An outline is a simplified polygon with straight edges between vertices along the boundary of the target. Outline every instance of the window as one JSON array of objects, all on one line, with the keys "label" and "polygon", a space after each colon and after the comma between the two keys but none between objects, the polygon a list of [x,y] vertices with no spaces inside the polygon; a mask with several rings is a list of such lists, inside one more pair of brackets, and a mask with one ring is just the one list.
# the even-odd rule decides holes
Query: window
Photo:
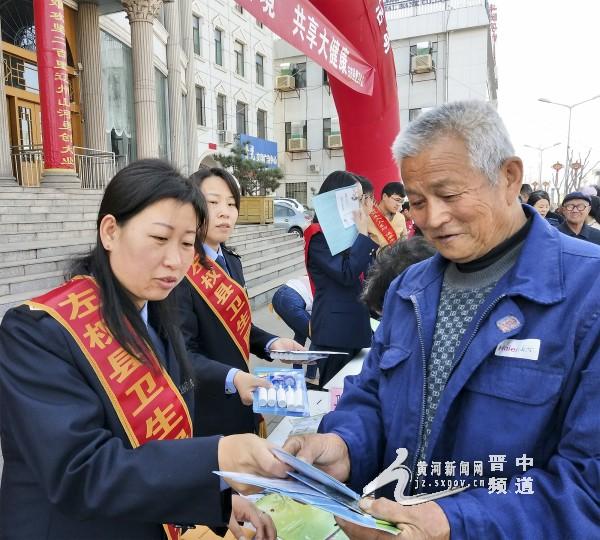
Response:
[{"label": "window", "polygon": [[218,65],[223,66],[223,31],[215,27],[214,34],[215,56],[215,63]]},{"label": "window", "polygon": [[295,79],[295,88],[306,88],[306,62],[304,62],[295,64],[292,73]]},{"label": "window", "polygon": [[285,183],[285,196],[289,198],[293,198],[305,206],[307,203],[307,182],[299,182],[297,183]]},{"label": "window", "polygon": [[257,109],[257,137],[263,139],[267,139],[266,132],[267,114],[265,110]]},{"label": "window", "polygon": [[299,126],[295,126],[296,128],[292,136],[292,122],[285,122],[285,147],[286,151],[289,151],[289,138],[302,138],[307,139],[307,126],[306,121],[303,121],[301,125],[301,129],[302,130],[298,131]]},{"label": "window", "polygon": [[201,86],[195,86],[196,112],[196,121],[198,126],[206,126],[206,115],[205,92],[205,88]]},{"label": "window", "polygon": [[412,61],[413,57],[419,55],[432,54],[432,64],[435,69],[437,65],[438,42],[425,42],[414,45],[410,46],[410,57],[409,59],[411,72],[413,68]]},{"label": "window", "polygon": [[247,134],[247,113],[248,105],[240,101],[236,101],[236,128],[237,134]]},{"label": "window", "polygon": [[[291,217],[295,216],[295,212],[290,208],[287,206],[280,204],[275,203],[274,206],[274,217],[280,217],[282,218]],[[286,197],[287,195],[287,188],[286,190]]]},{"label": "window", "polygon": [[227,129],[226,104],[226,96],[222,94],[217,94],[217,130],[221,132]]},{"label": "window", "polygon": [[258,53],[257,52],[255,61],[256,63],[256,83],[261,86],[264,86],[264,56]]},{"label": "window", "polygon": [[329,147],[328,140],[329,135],[331,135],[331,118],[323,118],[323,148],[327,148]]},{"label": "window", "polygon": [[235,57],[236,73],[242,77],[246,76],[245,75],[245,70],[244,66],[245,60],[245,48],[244,44],[236,40],[234,43],[234,51]]},{"label": "window", "polygon": [[193,15],[193,43],[194,53],[201,56],[201,21],[199,17]]},{"label": "window", "polygon": [[420,115],[422,111],[421,108],[415,108],[413,109],[409,109],[409,122],[414,120]]}]

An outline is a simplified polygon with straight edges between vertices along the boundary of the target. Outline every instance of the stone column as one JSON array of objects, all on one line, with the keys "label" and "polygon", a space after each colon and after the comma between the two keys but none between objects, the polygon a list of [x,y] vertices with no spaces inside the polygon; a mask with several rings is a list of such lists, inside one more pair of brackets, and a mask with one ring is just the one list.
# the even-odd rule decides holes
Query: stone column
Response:
[{"label": "stone column", "polygon": [[97,150],[106,150],[105,126],[106,122],[103,95],[102,75],[100,55],[101,46],[98,8],[96,4],[86,0],[80,0],[78,7],[78,33],[80,58],[83,68],[81,75],[81,84],[84,118],[85,146]]},{"label": "stone column", "polygon": [[155,73],[153,61],[153,22],[158,12],[163,0],[121,0],[130,22],[131,32],[133,73],[134,103],[136,130],[137,158],[158,158],[158,126],[155,87]]},{"label": "stone column", "polygon": [[195,61],[193,44],[192,21],[192,0],[181,0],[181,42],[183,50],[188,60],[185,76],[185,81],[187,90],[186,109],[186,122],[185,131],[187,142],[187,148],[188,168],[186,172],[190,174],[197,170],[199,157],[197,137],[196,116],[195,85]]},{"label": "stone column", "polygon": [[166,29],[169,35],[166,48],[168,75],[168,96],[170,132],[171,161],[178,169],[187,171],[184,142],[181,137],[182,131],[182,114],[181,68],[180,51],[180,31],[179,0],[164,0],[164,14]]},{"label": "stone column", "polygon": [[[11,155],[7,111],[6,98],[3,73],[0,77],[0,184],[12,185],[15,181],[13,174],[11,163]],[[0,20],[0,36],[1,34],[1,18]],[[1,45],[0,52],[1,54]]]}]

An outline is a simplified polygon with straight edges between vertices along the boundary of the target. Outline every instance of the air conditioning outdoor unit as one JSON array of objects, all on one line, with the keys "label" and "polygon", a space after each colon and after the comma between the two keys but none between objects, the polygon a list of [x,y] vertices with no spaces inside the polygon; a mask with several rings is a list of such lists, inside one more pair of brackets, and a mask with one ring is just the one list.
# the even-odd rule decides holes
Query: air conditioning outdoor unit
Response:
[{"label": "air conditioning outdoor unit", "polygon": [[290,138],[288,144],[289,152],[303,152],[307,150],[307,142],[305,138]]},{"label": "air conditioning outdoor unit", "polygon": [[295,78],[291,75],[280,75],[276,77],[276,90],[284,91],[295,90]]},{"label": "air conditioning outdoor unit", "polygon": [[233,144],[234,143],[234,139],[235,137],[234,132],[230,131],[224,131],[223,134],[223,140],[224,144],[229,145]]},{"label": "air conditioning outdoor unit", "polygon": [[316,164],[309,164],[309,172],[312,173],[319,173],[321,172],[321,168],[320,165]]},{"label": "air conditioning outdoor unit", "polygon": [[422,55],[417,55],[412,57],[411,62],[411,73],[430,73],[433,69],[432,54],[424,54]]},{"label": "air conditioning outdoor unit", "polygon": [[331,149],[340,149],[343,147],[342,143],[341,134],[331,134],[333,135],[328,135],[328,148]]}]

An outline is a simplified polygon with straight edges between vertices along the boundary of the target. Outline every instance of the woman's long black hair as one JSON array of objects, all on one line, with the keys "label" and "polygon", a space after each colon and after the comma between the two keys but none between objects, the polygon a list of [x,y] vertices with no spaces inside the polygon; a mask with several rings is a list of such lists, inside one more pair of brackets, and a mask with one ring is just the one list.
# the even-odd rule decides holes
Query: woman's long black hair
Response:
[{"label": "woman's long black hair", "polygon": [[[155,159],[143,159],[135,162],[119,171],[108,184],[101,202],[97,220],[97,233],[96,244],[88,256],[72,261],[68,277],[80,274],[92,275],[98,283],[101,297],[101,312],[106,325],[115,339],[128,353],[146,363],[151,363],[151,357],[145,344],[149,345],[158,358],[160,358],[137,307],[112,271],[108,253],[101,242],[99,230],[102,219],[107,215],[113,215],[119,227],[153,204],[166,199],[174,199],[184,204],[188,203],[193,206],[197,217],[197,228],[196,243],[201,245],[206,234],[207,218],[206,204],[199,190],[168,163]],[[160,336],[168,339],[174,349],[177,360],[187,373],[191,374],[184,343],[176,323],[177,319],[173,294],[163,300],[149,302],[148,307],[153,319],[153,327]]]}]

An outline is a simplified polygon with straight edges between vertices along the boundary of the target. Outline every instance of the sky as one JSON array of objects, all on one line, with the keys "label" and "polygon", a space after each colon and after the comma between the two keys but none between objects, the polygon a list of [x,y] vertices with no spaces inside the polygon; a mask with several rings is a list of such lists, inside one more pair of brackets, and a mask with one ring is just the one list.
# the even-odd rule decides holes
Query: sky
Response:
[{"label": "sky", "polygon": [[[557,161],[565,163],[569,110],[565,108],[536,101],[541,97],[560,103],[571,105],[600,94],[600,0],[491,0],[498,9],[496,56],[498,83],[498,108],[511,136],[516,152],[524,160],[526,181],[532,182],[538,179],[540,153],[524,146],[547,147],[559,142],[560,146],[543,151],[543,179],[548,179],[555,172],[549,167]],[[600,98],[574,108],[572,112],[570,145],[575,152],[575,159],[580,152],[583,158],[591,147],[590,166],[600,160]],[[595,168],[600,169],[600,162]]]}]

